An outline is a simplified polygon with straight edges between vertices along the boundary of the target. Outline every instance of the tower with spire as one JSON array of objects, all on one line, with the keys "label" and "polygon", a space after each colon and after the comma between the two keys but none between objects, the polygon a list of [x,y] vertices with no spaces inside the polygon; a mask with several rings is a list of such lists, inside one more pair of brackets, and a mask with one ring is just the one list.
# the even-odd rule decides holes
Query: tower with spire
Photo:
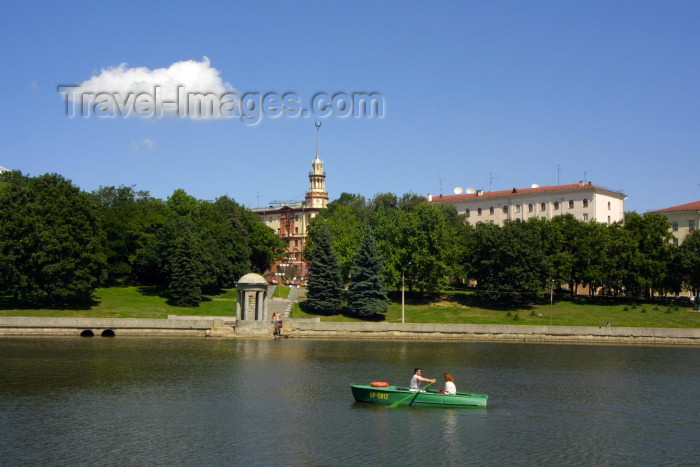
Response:
[{"label": "tower with spire", "polygon": [[325,184],[325,174],[322,161],[320,157],[320,122],[316,122],[316,152],[309,174],[309,188],[305,195],[304,201],[271,201],[267,207],[252,208],[251,211],[255,212],[266,225],[276,231],[283,242],[287,245],[285,258],[278,259],[275,263],[264,275],[268,281],[275,283],[305,284],[305,278],[308,271],[308,264],[303,254],[308,235],[309,223],[322,209],[326,208],[329,196]]},{"label": "tower with spire", "polygon": [[323,169],[323,162],[320,158],[320,132],[321,122],[316,122],[316,153],[315,158],[312,163],[312,169],[309,175],[309,189],[306,194],[305,199],[305,204],[307,208],[317,208],[321,209],[326,207],[328,200],[328,194],[325,188],[325,173]]}]

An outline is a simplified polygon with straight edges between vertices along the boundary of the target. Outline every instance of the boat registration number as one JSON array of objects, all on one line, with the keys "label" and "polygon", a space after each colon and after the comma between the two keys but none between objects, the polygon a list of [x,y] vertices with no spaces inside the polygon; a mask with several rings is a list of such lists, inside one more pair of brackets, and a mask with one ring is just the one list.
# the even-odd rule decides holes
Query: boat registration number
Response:
[{"label": "boat registration number", "polygon": [[389,394],[385,393],[370,392],[369,394],[370,398],[380,399],[389,400]]}]

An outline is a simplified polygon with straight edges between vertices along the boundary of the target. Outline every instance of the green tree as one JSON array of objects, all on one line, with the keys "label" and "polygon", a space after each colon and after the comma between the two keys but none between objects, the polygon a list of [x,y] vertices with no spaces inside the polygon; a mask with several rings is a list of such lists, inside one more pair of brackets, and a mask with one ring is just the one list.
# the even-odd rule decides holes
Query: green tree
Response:
[{"label": "green tree", "polygon": [[381,209],[398,209],[398,200],[395,194],[391,193],[380,193],[375,196],[370,203],[371,206],[374,211],[377,211]]},{"label": "green tree", "polygon": [[1,175],[6,184],[0,192],[0,198],[3,208],[0,212],[0,261],[3,274],[2,286],[4,291],[11,294],[17,299],[25,299],[55,305],[71,305],[89,300],[102,278],[105,267],[105,259],[102,248],[103,239],[94,205],[88,195],[58,174],[48,174],[33,178],[25,177],[18,172]]},{"label": "green tree", "polygon": [[384,273],[384,283],[398,291],[401,284],[401,272],[411,260],[411,254],[409,240],[411,229],[412,216],[408,212],[395,209],[380,209],[374,215],[371,223],[373,236],[380,256],[384,259],[383,269]]},{"label": "green tree", "polygon": [[344,192],[339,196],[339,198],[327,204],[326,208],[319,213],[320,217],[327,218],[331,217],[339,207],[344,206],[350,208],[350,209],[360,221],[365,222],[371,215],[372,209],[368,204],[363,196],[356,194],[352,194]]},{"label": "green tree", "polygon": [[201,202],[194,224],[198,233],[198,240],[201,245],[201,253],[200,260],[203,269],[202,278],[202,290],[207,293],[215,293],[226,287],[232,287],[237,279],[251,270],[251,249],[248,242],[249,235],[241,218],[240,207],[234,202],[227,198],[220,198],[213,202]]},{"label": "green tree", "polygon": [[[282,242],[276,232],[264,224],[258,215],[237,204],[237,215],[240,219],[242,225],[245,230],[247,242],[250,249],[250,269],[254,272],[261,274],[271,267],[276,258],[280,258],[284,256],[286,249],[286,244]],[[234,202],[226,197],[221,197],[216,202],[217,204],[224,203],[229,204]]]},{"label": "green tree", "polygon": [[113,285],[122,283],[131,284],[137,283],[140,276],[145,275],[146,271],[140,270],[138,260],[140,252],[153,238],[155,232],[165,221],[167,217],[167,208],[162,201],[151,197],[147,191],[136,191],[131,187],[119,186],[121,187],[101,187],[90,194],[97,206],[101,228],[105,235],[104,249],[107,262],[105,285]]},{"label": "green tree", "polygon": [[413,193],[405,193],[398,201],[398,208],[405,211],[413,211],[420,205],[426,203],[426,197]]},{"label": "green tree", "polygon": [[700,295],[700,231],[696,229],[678,248],[680,262],[683,273],[683,281],[685,288],[693,292],[696,297]]},{"label": "green tree", "polygon": [[657,213],[647,213],[641,216],[635,212],[630,212],[626,214],[624,227],[631,235],[637,246],[637,250],[640,254],[635,265],[638,282],[631,291],[636,295],[649,297],[656,291],[661,291],[666,280],[665,275],[672,258],[672,251],[670,227],[670,221],[664,216]]},{"label": "green tree", "polygon": [[551,222],[557,226],[560,237],[560,242],[558,251],[561,256],[558,261],[559,267],[559,276],[560,282],[568,284],[570,291],[575,294],[579,285],[583,282],[583,272],[587,264],[588,259],[587,250],[587,242],[588,237],[587,233],[590,229],[591,224],[577,219],[571,214],[554,217]]},{"label": "green tree", "polygon": [[478,224],[475,231],[476,241],[472,260],[474,264],[475,275],[478,285],[477,296],[484,301],[510,304],[528,302],[541,298],[549,287],[547,281],[551,273],[546,260],[546,254],[541,235],[539,221],[531,222],[509,222],[500,228],[492,224]]},{"label": "green tree", "polygon": [[410,230],[403,233],[404,242],[408,244],[408,251],[412,267],[406,271],[406,279],[410,289],[415,286],[422,292],[436,292],[447,284],[447,278],[454,272],[451,267],[456,256],[456,232],[448,223],[443,209],[433,204],[422,203],[409,212],[410,218]]},{"label": "green tree", "polygon": [[198,258],[200,253],[191,223],[182,223],[174,242],[173,255],[170,259],[170,273],[169,292],[173,305],[187,307],[198,307],[201,300],[201,264]]},{"label": "green tree", "polygon": [[312,246],[307,253],[309,260],[309,272],[307,282],[307,299],[304,303],[305,309],[311,313],[329,315],[337,314],[342,311],[343,297],[343,290],[338,262],[332,247],[332,239],[324,222],[317,222],[312,225],[309,233],[312,238]]},{"label": "green tree", "polygon": [[348,302],[347,307],[350,314],[358,317],[365,318],[386,313],[388,309],[389,301],[386,288],[383,283],[382,270],[382,261],[379,255],[370,229],[366,227],[364,236],[353,267],[351,271],[351,283],[349,287],[347,296]]}]

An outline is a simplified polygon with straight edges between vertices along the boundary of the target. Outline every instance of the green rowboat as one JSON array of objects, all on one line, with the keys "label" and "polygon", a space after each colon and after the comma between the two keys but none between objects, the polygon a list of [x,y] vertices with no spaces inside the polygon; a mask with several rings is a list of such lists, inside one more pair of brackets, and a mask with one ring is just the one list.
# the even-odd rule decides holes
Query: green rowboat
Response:
[{"label": "green rowboat", "polygon": [[459,392],[455,395],[445,394],[432,390],[418,392],[410,391],[408,387],[389,385],[381,387],[366,384],[351,384],[351,388],[354,399],[358,402],[362,402],[386,405],[392,404],[418,407],[434,407],[465,408],[486,407],[488,395],[482,394]]}]

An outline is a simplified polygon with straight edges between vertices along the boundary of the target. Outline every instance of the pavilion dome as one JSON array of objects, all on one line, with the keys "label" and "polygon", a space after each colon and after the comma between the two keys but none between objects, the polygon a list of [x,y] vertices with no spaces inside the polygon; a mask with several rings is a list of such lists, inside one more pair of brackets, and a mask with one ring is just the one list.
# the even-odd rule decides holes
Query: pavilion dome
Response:
[{"label": "pavilion dome", "polygon": [[263,284],[267,285],[267,281],[260,275],[255,273],[248,273],[243,276],[238,280],[237,284]]}]

